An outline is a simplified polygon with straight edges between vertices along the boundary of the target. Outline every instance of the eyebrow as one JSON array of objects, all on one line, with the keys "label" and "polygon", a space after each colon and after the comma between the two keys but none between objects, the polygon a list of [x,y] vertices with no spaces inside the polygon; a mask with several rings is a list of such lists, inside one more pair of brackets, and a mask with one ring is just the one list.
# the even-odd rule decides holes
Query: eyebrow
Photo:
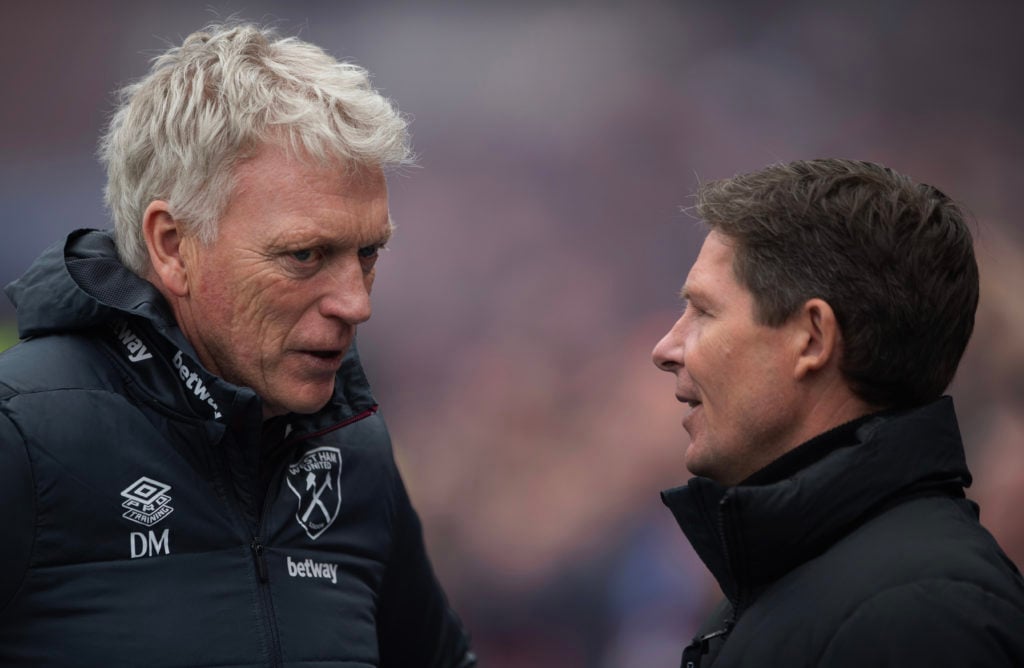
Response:
[{"label": "eyebrow", "polygon": [[703,307],[710,307],[711,300],[707,292],[696,286],[696,288],[689,284],[685,284],[679,291],[679,298],[686,302],[693,302]]},{"label": "eyebrow", "polygon": [[379,239],[378,243],[382,245],[386,244],[392,237],[395,231],[396,227],[393,220],[390,214],[388,217],[387,226],[383,235]]},{"label": "eyebrow", "polygon": [[297,247],[321,247],[335,249],[350,247],[362,248],[375,245],[380,246],[386,245],[393,235],[395,227],[390,216],[386,227],[379,234],[374,232],[361,238],[348,237],[344,239],[340,239],[323,234],[318,229],[309,231],[290,229],[278,235],[271,244],[273,248],[282,249]]},{"label": "eyebrow", "polygon": [[383,246],[390,240],[395,230],[395,226],[392,218],[389,213],[386,226],[381,234],[372,236],[374,240],[370,243],[365,245],[378,245]]}]

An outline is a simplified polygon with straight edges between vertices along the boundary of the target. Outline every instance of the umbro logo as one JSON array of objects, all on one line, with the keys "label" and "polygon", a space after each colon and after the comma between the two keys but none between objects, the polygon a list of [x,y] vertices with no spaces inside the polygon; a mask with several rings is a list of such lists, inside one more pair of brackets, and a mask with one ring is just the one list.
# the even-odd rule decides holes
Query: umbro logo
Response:
[{"label": "umbro logo", "polygon": [[166,493],[172,488],[168,485],[144,476],[120,492],[125,499],[122,505],[126,510],[122,517],[136,523],[149,527],[162,520],[173,512],[173,508],[169,504],[171,497]]}]

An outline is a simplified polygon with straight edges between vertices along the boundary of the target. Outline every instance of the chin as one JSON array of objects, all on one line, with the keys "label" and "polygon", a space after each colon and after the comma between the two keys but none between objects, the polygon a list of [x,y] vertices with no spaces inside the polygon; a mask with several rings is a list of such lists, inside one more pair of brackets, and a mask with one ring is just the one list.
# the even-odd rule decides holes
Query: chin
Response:
[{"label": "chin", "polygon": [[303,402],[294,402],[290,405],[286,407],[287,412],[298,414],[312,414],[317,412],[323,408],[328,402],[331,397],[327,397],[322,400],[314,400]]},{"label": "chin", "polygon": [[684,458],[685,466],[690,473],[696,476],[714,478],[712,467],[701,457],[701,453],[694,451],[694,447],[692,444],[687,450]]},{"label": "chin", "polygon": [[264,413],[267,418],[288,413],[301,414],[312,414],[322,409],[329,401],[333,392],[333,384],[330,392],[322,392],[310,393],[296,392],[287,397],[282,397],[280,401],[269,400],[265,401]]}]

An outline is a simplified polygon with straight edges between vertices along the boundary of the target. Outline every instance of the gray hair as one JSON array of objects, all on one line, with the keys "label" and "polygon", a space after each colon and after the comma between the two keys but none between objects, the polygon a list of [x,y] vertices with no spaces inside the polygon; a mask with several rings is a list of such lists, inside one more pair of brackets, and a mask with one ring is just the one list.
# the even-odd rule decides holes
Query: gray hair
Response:
[{"label": "gray hair", "polygon": [[187,37],[183,43],[154,59],[149,74],[119,92],[120,103],[100,144],[100,156],[107,169],[106,203],[113,215],[115,236],[122,263],[142,275],[150,265],[141,222],[146,208],[152,200],[166,200],[174,217],[184,223],[205,244],[216,239],[218,221],[233,191],[235,167],[265,144],[276,143],[303,157],[321,162],[338,161],[354,169],[412,163],[406,122],[392,103],[371,86],[368,71],[354,64],[337,61],[319,47],[293,37],[281,38],[273,30],[248,24],[211,26]]}]

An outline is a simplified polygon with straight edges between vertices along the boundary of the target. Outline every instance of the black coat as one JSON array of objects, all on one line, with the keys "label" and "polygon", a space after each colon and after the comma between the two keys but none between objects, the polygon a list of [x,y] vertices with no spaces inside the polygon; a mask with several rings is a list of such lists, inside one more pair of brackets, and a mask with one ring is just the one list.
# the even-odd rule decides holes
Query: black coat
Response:
[{"label": "black coat", "polygon": [[339,372],[334,397],[318,414],[263,420],[260,401],[251,389],[234,386],[204,370],[155,289],[118,263],[109,234],[80,231],[46,253],[8,292],[16,304],[22,341],[0,357],[0,666],[298,666],[335,667],[402,666],[465,667],[475,662],[460,624],[450,610],[426,556],[419,523],[395,465],[387,432],[353,348]]},{"label": "black coat", "polygon": [[737,666],[848,668],[907,667],[1024,667],[1024,580],[988,532],[979,524],[977,506],[964,498],[963,488],[971,484],[951,399],[945,398],[909,412],[872,415],[828,432],[795,449],[736,487],[725,488],[705,478],[693,478],[686,486],[663,492],[663,499],[721,587],[728,600],[697,635],[711,637],[688,647],[682,665],[722,668]]}]

